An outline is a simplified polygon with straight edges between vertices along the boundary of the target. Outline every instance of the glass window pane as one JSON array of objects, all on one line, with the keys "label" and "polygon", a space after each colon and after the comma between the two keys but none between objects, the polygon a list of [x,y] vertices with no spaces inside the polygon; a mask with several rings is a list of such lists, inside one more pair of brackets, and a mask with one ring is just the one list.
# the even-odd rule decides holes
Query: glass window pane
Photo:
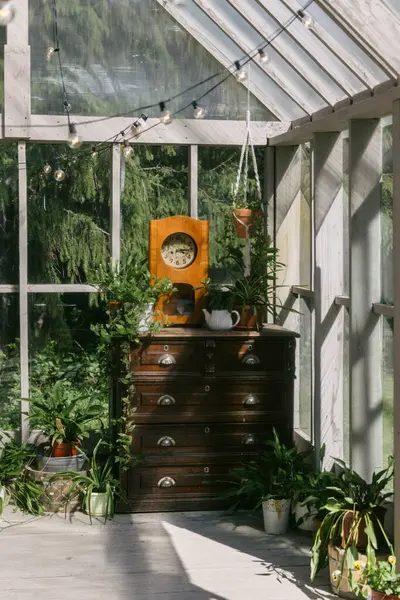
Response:
[{"label": "glass window pane", "polygon": [[387,457],[393,454],[394,449],[393,432],[393,422],[394,416],[393,412],[394,392],[394,345],[393,322],[393,318],[388,318],[382,317],[383,336],[382,377],[382,391],[383,413],[383,465],[387,465]]},{"label": "glass window pane", "polygon": [[383,162],[383,167],[381,189],[381,268],[382,302],[392,304],[394,300],[393,283],[393,149],[392,128],[391,124],[386,125],[384,119],[382,123]]},{"label": "glass window pane", "polygon": [[20,369],[19,346],[19,297],[15,294],[4,294],[0,296],[0,430],[14,430],[20,428],[21,415],[20,410]]},{"label": "glass window pane", "polygon": [[[156,0],[87,0],[83,2],[58,2],[58,27],[64,78],[73,113],[91,115],[135,114],[135,108],[153,104],[171,97],[225,69],[182,27],[178,24]],[[30,0],[30,23],[32,112],[42,114],[63,114],[63,105],[60,93],[60,77],[57,53],[47,60],[47,48],[54,45],[52,3],[41,0]],[[203,99],[208,111],[208,118],[226,119],[244,117],[247,106],[247,89],[232,76]],[[189,106],[178,116],[193,119],[191,102],[212,88],[222,77],[217,77],[185,94],[167,105],[173,111]],[[259,101],[251,97],[252,116],[254,120],[271,120],[272,115]],[[147,112],[149,117],[158,116],[160,110],[156,107]]]},{"label": "glass window pane", "polygon": [[19,211],[18,204],[18,153],[17,144],[5,143],[1,145],[0,166],[0,284],[18,284],[18,278],[19,255],[18,251],[18,225],[19,221],[18,216]]},{"label": "glass window pane", "polygon": [[[28,180],[28,277],[30,283],[74,283],[85,282],[90,279],[90,272],[101,263],[105,263],[109,261],[111,163],[110,148],[106,148],[93,159],[83,146],[82,152],[74,153],[63,146],[31,144],[27,146]],[[58,162],[65,173],[65,179],[60,182],[55,181],[54,174]],[[50,173],[44,174],[43,169],[46,164],[52,168]]]},{"label": "glass window pane", "polygon": [[311,439],[312,435],[312,396],[313,392],[312,371],[312,362],[313,358],[312,347],[312,313],[306,300],[300,296],[299,301],[300,323],[300,338],[296,341],[299,345],[299,354],[300,358],[299,371],[299,412],[300,410],[299,421],[300,429],[306,433]]},{"label": "glass window pane", "polygon": [[91,302],[90,295],[85,293],[68,294],[29,294],[29,344],[30,388],[32,397],[41,397],[45,391],[49,391],[58,380],[68,380],[79,391],[89,391],[92,403],[102,403],[108,411],[108,390],[107,371],[104,363],[105,359],[98,348],[97,337],[91,330],[91,325],[104,319],[104,312]]},{"label": "glass window pane", "polygon": [[167,146],[136,146],[134,155],[126,161],[122,158],[121,169],[121,197],[122,231],[121,236],[123,252],[132,253],[140,259],[145,259],[148,255],[148,242],[149,220],[163,218],[176,215],[188,215],[188,149],[185,145],[181,147]]}]

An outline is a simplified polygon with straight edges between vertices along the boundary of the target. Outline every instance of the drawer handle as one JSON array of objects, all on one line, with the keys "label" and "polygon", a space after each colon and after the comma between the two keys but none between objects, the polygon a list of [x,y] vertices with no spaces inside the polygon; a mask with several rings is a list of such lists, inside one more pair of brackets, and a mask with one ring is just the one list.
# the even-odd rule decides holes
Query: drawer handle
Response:
[{"label": "drawer handle", "polygon": [[206,340],[206,348],[213,348],[217,345],[216,344],[215,340]]},{"label": "drawer handle", "polygon": [[215,373],[215,365],[206,365],[205,368],[205,372],[208,373]]},{"label": "drawer handle", "polygon": [[259,404],[260,402],[259,398],[255,395],[251,394],[249,394],[245,396],[243,400],[243,405],[248,406],[253,406]]},{"label": "drawer handle", "polygon": [[257,439],[255,435],[251,434],[247,434],[242,437],[242,444],[251,445],[255,444],[257,443]]},{"label": "drawer handle", "polygon": [[176,359],[170,354],[164,354],[159,358],[158,363],[160,365],[167,366],[176,364]]},{"label": "drawer handle", "polygon": [[159,446],[168,447],[174,446],[176,445],[175,440],[171,437],[167,436],[163,436],[157,441],[157,445]]},{"label": "drawer handle", "polygon": [[209,385],[206,385],[204,389],[206,391],[204,392],[209,392],[211,388],[210,387]]},{"label": "drawer handle", "polygon": [[260,360],[258,356],[256,354],[252,353],[253,354],[249,354],[244,357],[242,362],[245,364],[251,365],[260,364]]},{"label": "drawer handle", "polygon": [[162,477],[158,482],[157,486],[167,488],[175,486],[175,482],[173,478],[166,476],[168,477]]},{"label": "drawer handle", "polygon": [[172,396],[168,395],[162,395],[157,401],[157,405],[170,406],[175,404],[176,402],[174,398]]}]

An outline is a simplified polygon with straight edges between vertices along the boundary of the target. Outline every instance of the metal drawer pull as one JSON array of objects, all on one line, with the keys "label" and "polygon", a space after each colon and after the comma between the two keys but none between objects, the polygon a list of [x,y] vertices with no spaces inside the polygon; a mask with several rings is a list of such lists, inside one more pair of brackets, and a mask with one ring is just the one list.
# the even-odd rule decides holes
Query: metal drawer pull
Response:
[{"label": "metal drawer pull", "polygon": [[252,394],[249,394],[245,396],[243,400],[243,405],[248,406],[252,406],[256,405],[260,403],[260,401],[258,397]]},{"label": "metal drawer pull", "polygon": [[208,385],[206,385],[204,389],[206,391],[204,392],[209,392],[210,390],[210,386]]},{"label": "metal drawer pull", "polygon": [[166,406],[174,405],[176,402],[174,398],[172,396],[168,395],[162,395],[157,401],[157,405],[161,405]]},{"label": "metal drawer pull", "polygon": [[158,363],[160,365],[167,366],[176,364],[176,359],[170,354],[164,354],[159,358]]},{"label": "metal drawer pull", "polygon": [[260,360],[258,356],[256,354],[252,353],[253,354],[249,354],[244,357],[242,362],[245,364],[251,365],[260,364]]},{"label": "metal drawer pull", "polygon": [[171,437],[167,436],[163,436],[157,441],[157,445],[159,446],[168,447],[174,446],[176,445],[175,440]]},{"label": "metal drawer pull", "polygon": [[216,344],[215,340],[206,340],[206,348],[213,348],[217,345]]},{"label": "metal drawer pull", "polygon": [[205,372],[208,373],[215,373],[215,365],[206,365],[205,368]]},{"label": "metal drawer pull", "polygon": [[168,477],[162,477],[158,482],[157,486],[167,488],[175,486],[175,482],[173,478],[166,476]]},{"label": "metal drawer pull", "polygon": [[257,439],[255,435],[251,434],[247,434],[243,436],[242,440],[242,444],[250,445],[255,444],[257,443]]}]

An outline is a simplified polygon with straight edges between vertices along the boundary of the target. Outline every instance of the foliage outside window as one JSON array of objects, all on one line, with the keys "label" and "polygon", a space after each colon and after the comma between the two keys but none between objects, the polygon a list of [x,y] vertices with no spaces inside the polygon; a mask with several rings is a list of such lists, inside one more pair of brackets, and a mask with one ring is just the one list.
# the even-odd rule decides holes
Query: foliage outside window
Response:
[{"label": "foliage outside window", "polygon": [[20,371],[19,348],[19,315],[18,296],[15,294],[4,294],[0,296],[0,430],[9,430],[19,428],[20,424]]}]

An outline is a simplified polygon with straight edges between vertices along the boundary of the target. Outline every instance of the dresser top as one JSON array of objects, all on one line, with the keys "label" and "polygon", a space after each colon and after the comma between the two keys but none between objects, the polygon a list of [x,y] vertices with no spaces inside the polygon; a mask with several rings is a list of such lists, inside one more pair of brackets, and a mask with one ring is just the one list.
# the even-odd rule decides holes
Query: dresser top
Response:
[{"label": "dresser top", "polygon": [[276,337],[281,338],[289,338],[300,337],[298,333],[289,330],[277,325],[271,324],[264,324],[260,331],[252,330],[213,331],[205,327],[198,328],[190,327],[177,327],[173,326],[165,328],[159,332],[151,335],[151,337],[156,339],[175,338],[192,338],[197,339],[212,338],[235,339],[261,338],[265,337],[272,338]]}]

